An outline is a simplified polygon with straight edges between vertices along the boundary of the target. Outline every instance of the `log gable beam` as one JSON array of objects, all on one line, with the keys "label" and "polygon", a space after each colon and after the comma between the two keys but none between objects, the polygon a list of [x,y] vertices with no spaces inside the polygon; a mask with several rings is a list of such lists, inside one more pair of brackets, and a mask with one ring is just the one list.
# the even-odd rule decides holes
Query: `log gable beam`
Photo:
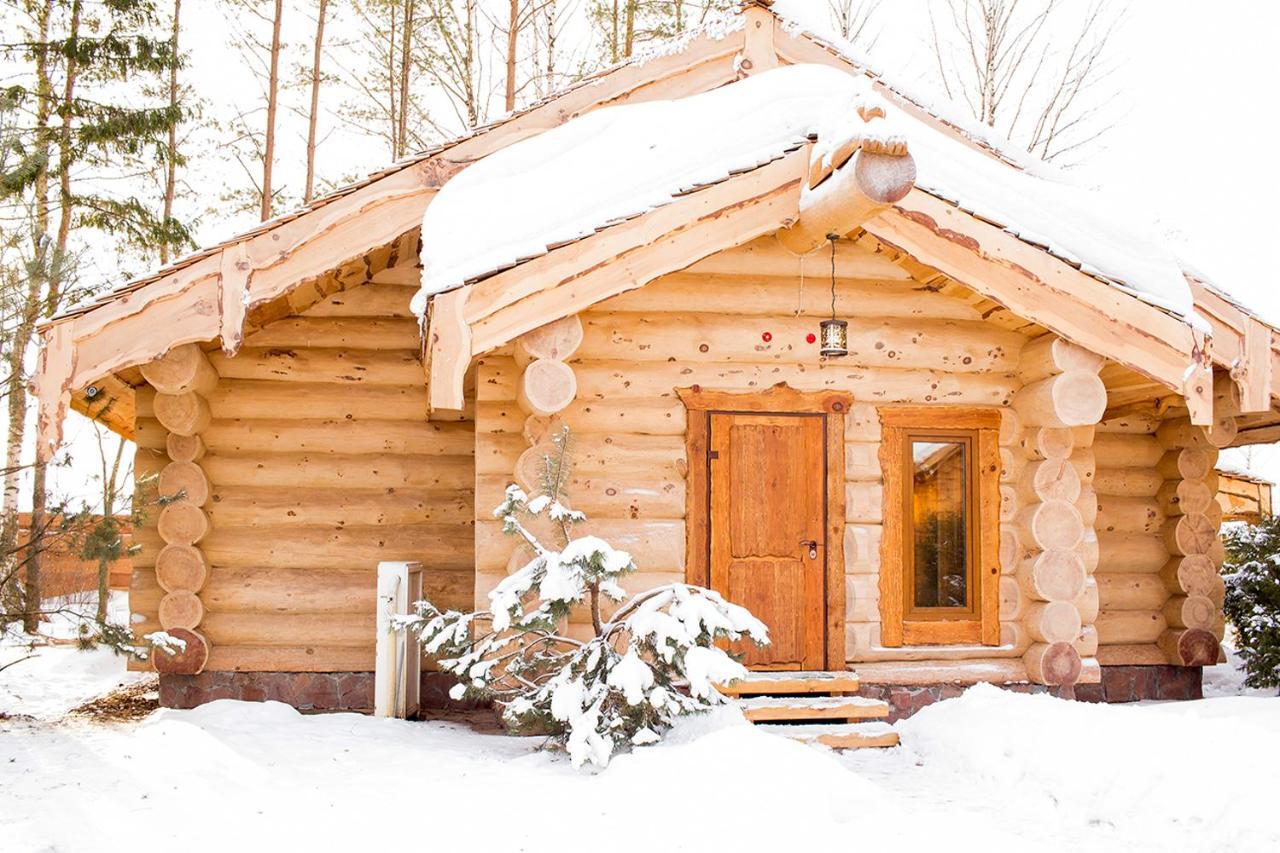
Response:
[{"label": "log gable beam", "polygon": [[1062,337],[1181,392],[1196,424],[1212,421],[1212,373],[1206,345],[1186,323],[1068,265],[1040,249],[918,188],[889,210],[867,222],[865,229],[878,239]]}]

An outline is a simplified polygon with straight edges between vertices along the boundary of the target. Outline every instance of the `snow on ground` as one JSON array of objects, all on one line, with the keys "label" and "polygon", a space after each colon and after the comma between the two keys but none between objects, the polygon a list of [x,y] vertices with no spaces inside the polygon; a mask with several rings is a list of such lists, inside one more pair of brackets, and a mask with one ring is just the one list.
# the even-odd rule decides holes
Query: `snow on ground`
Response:
[{"label": "snow on ground", "polygon": [[[65,600],[44,602],[46,610],[59,611],[40,625],[40,638],[52,638],[68,642],[59,645],[33,644],[32,639],[13,634],[0,636],[0,714],[29,716],[41,719],[55,719],[87,701],[122,685],[147,677],[142,673],[126,672],[126,660],[104,647],[82,652],[71,642],[76,636],[84,614],[92,614],[95,607],[92,596],[77,596]],[[108,607],[108,620],[125,624],[129,615],[126,592],[113,592]]]},{"label": "snow on ground", "polygon": [[[573,770],[564,756],[537,751],[539,740],[478,733],[458,723],[381,720],[353,714],[304,716],[279,703],[215,702],[192,711],[161,710],[140,723],[102,724],[76,720],[0,720],[0,847],[7,851],[134,851],[140,849],[383,849],[408,845],[447,849],[463,846],[506,851],[612,851],[860,849],[924,849],[935,844],[964,851],[1247,851],[1280,849],[1280,825],[1274,819],[1274,768],[1280,765],[1280,697],[1236,694],[1194,702],[1098,706],[978,687],[898,724],[904,747],[838,754],[767,735],[747,725],[733,708],[684,721],[665,743],[620,756],[603,772]],[[124,676],[122,658],[111,668],[99,656],[54,647],[39,658],[56,662],[28,672],[30,682],[66,682],[16,688],[28,698],[20,713],[31,713],[30,697],[42,691],[72,706],[99,693],[101,685]],[[1241,676],[1224,665],[1205,672],[1214,692],[1237,693]]]}]

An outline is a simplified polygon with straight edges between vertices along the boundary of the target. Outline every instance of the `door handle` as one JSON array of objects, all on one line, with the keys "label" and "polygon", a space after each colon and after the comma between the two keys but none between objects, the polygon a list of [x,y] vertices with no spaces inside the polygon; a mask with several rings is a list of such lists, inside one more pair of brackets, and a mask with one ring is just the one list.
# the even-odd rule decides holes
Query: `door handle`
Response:
[{"label": "door handle", "polygon": [[818,555],[818,548],[819,544],[817,540],[801,540],[800,544],[807,547],[809,552],[809,559],[816,559]]}]

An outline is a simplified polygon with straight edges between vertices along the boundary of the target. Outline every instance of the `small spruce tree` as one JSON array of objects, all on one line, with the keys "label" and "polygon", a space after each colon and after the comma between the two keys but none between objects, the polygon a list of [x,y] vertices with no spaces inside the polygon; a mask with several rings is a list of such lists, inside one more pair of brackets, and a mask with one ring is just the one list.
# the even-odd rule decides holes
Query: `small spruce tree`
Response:
[{"label": "small spruce tree", "polygon": [[[617,751],[658,741],[678,716],[706,710],[724,700],[713,686],[744,676],[746,669],[721,646],[745,637],[760,645],[768,644],[767,628],[743,608],[706,589],[682,583],[667,584],[628,598],[618,581],[636,568],[630,555],[591,535],[574,537],[571,530],[586,517],[568,506],[563,487],[568,481],[570,436],[567,428],[554,438],[555,452],[546,456],[540,494],[531,498],[514,483],[494,512],[507,533],[520,538],[533,555],[526,565],[502,581],[489,595],[490,610],[468,613],[441,610],[425,600],[399,626],[418,635],[426,651],[459,680],[452,697],[496,701],[512,730],[547,732],[553,744],[566,749],[576,767],[587,761],[603,767]],[[584,642],[561,632],[573,608],[589,608],[593,635]],[[547,531],[560,541],[553,548],[531,530]],[[604,612],[602,598],[620,605],[609,616]]]},{"label": "small spruce tree", "polygon": [[1246,671],[1245,685],[1256,688],[1280,688],[1280,516],[1269,516],[1256,525],[1244,525],[1227,531],[1225,537],[1228,557],[1222,569],[1226,584],[1225,611],[1238,636],[1239,652]]}]

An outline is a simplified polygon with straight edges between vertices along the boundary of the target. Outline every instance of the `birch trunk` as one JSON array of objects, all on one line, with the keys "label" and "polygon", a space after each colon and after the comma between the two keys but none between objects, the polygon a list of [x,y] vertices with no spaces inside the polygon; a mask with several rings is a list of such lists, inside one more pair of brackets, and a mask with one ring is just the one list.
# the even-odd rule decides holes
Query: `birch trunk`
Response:
[{"label": "birch trunk", "polygon": [[261,213],[260,217],[262,221],[270,220],[272,213],[272,187],[276,116],[278,104],[279,60],[281,45],[281,29],[283,0],[275,0],[268,90],[267,121],[264,150]]},{"label": "birch trunk", "polygon": [[[167,144],[166,159],[165,193],[163,207],[163,218],[167,228],[172,216],[176,187],[177,129],[176,124],[169,127]],[[169,80],[169,104],[171,110],[176,110],[178,103],[178,66],[176,61],[170,69]],[[174,54],[178,53],[179,45],[181,0],[174,0],[172,36]],[[170,244],[167,238],[160,244],[160,259],[162,264],[168,264],[170,257]]]},{"label": "birch trunk", "polygon": [[309,205],[313,198],[315,165],[317,142],[316,138],[317,132],[318,107],[321,81],[321,66],[324,31],[328,0],[319,0],[316,32],[315,34],[310,98],[309,122],[306,155],[306,173],[304,191],[304,203]]}]

